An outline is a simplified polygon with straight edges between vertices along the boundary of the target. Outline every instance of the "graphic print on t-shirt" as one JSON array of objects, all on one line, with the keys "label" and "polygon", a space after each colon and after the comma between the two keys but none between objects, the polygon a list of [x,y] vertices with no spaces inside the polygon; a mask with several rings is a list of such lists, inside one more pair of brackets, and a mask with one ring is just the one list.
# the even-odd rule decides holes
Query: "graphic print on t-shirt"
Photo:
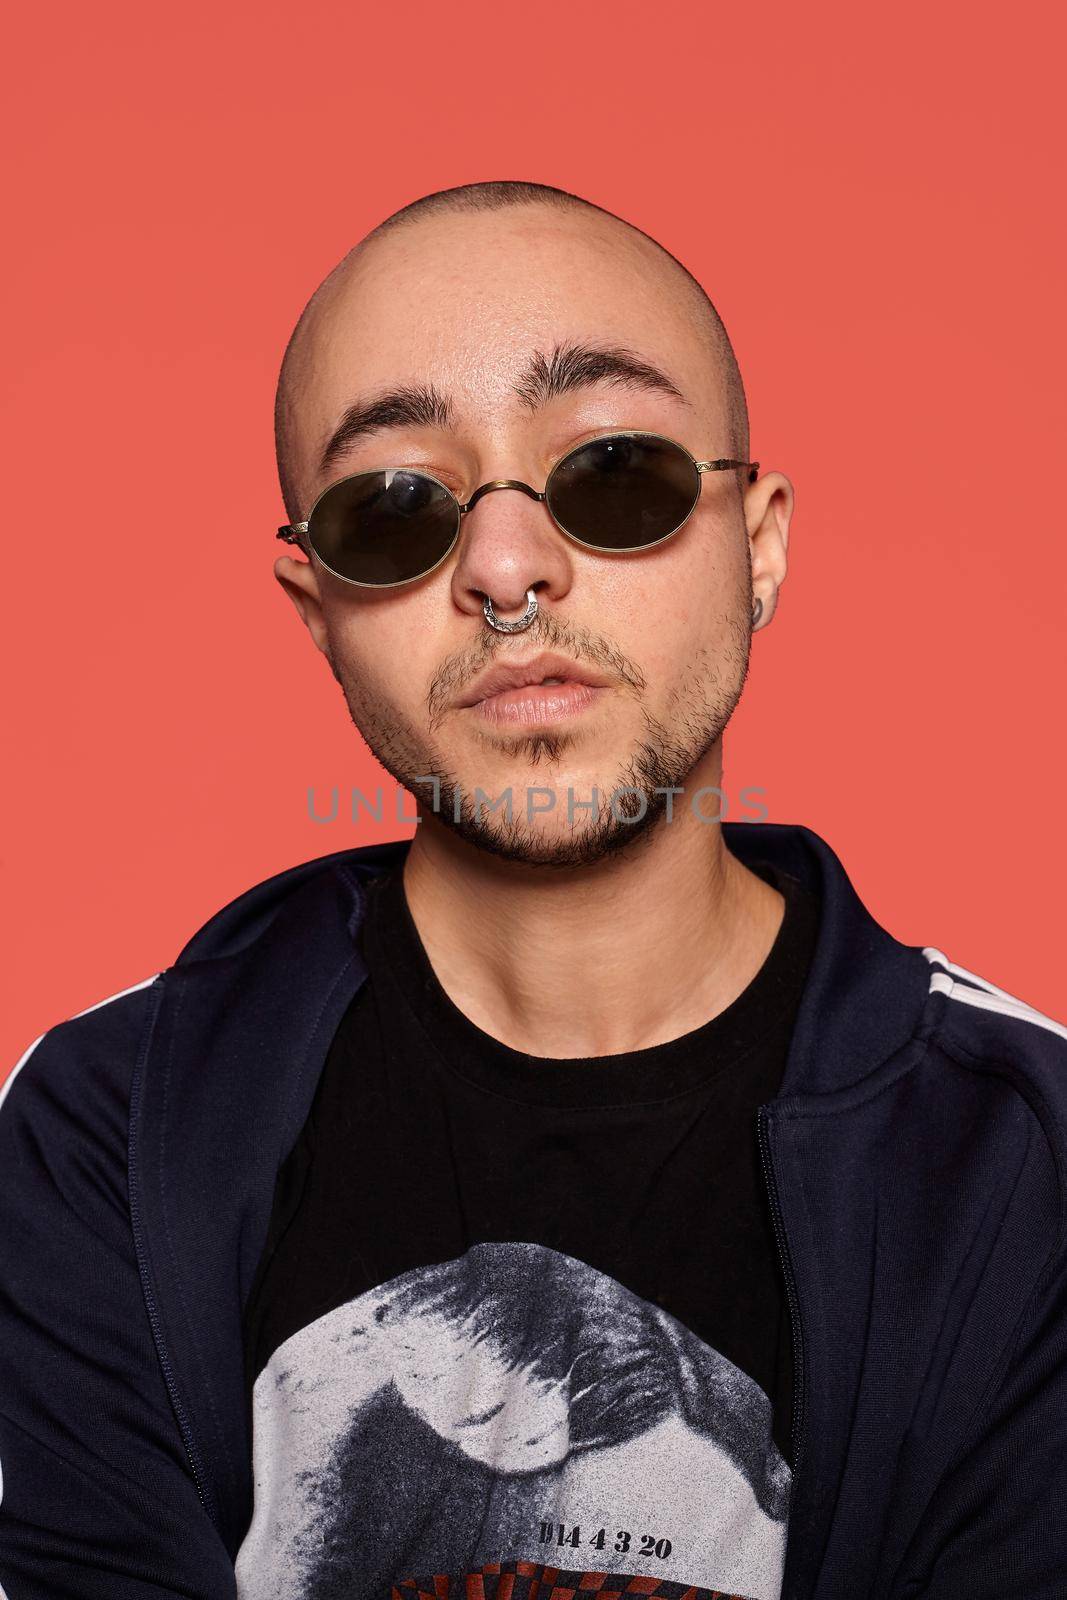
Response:
[{"label": "graphic print on t-shirt", "polygon": [[481,1243],[457,1259],[412,1270],[319,1317],[279,1345],[253,1387],[255,1514],[235,1564],[239,1600],[417,1600],[417,1596],[523,1600],[560,1590],[686,1597],[708,1594],[775,1600],[780,1595],[791,1473],[771,1437],[771,1402],[755,1382],[671,1316],[581,1261],[534,1243]]}]

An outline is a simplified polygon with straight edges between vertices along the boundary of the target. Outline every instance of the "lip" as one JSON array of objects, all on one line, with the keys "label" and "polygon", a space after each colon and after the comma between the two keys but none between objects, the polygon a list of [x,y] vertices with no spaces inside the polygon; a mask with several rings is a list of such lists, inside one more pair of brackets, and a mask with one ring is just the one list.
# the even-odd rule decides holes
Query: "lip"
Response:
[{"label": "lip", "polygon": [[474,715],[488,722],[513,728],[560,721],[584,712],[600,697],[609,691],[605,688],[571,680],[557,685],[529,685],[522,688],[505,690],[480,701],[471,709]]},{"label": "lip", "polygon": [[[457,701],[458,708],[484,707],[498,697],[508,696],[511,703],[526,702],[536,706],[539,697],[547,705],[555,700],[563,704],[570,698],[577,707],[599,697],[595,692],[580,694],[578,690],[595,691],[608,687],[611,681],[607,676],[571,659],[552,653],[542,653],[525,662],[497,662],[478,677]],[[512,691],[531,690],[543,685],[545,677],[559,678],[560,684],[543,686],[536,695],[517,696]]]}]

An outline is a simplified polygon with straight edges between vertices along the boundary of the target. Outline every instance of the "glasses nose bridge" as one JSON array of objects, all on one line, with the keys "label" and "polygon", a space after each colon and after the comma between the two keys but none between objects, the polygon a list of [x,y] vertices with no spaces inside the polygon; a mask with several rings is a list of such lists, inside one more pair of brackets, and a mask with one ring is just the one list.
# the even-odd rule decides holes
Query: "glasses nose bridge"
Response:
[{"label": "glasses nose bridge", "polygon": [[465,505],[460,506],[460,515],[470,512],[483,496],[491,492],[508,489],[521,491],[536,502],[544,502],[546,497],[545,492],[539,492],[521,480],[502,479],[492,480],[478,487]]}]

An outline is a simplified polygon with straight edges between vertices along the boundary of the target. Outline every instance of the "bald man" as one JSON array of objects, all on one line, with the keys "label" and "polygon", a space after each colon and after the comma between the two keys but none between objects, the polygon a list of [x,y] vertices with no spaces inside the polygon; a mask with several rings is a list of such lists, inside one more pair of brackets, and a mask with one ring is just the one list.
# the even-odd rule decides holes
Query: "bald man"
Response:
[{"label": "bald man", "polygon": [[1066,1029],[929,946],[903,945],[870,917],[829,845],[807,828],[729,818],[722,739],[742,693],[754,635],[772,623],[784,580],[794,493],[789,478],[752,460],[742,375],[718,312],[685,267],[641,230],[562,190],[514,182],[467,185],[406,205],[348,252],[308,302],[285,353],[275,402],[278,467],[287,516],[275,575],[343,692],[354,726],[418,815],[413,839],[319,857],[255,886],[204,924],[167,969],[43,1034],[9,1078],[0,1115],[0,1463],[0,1573],[8,1598],[522,1600],[602,1595],[811,1600],[1033,1599],[1067,1594]]}]

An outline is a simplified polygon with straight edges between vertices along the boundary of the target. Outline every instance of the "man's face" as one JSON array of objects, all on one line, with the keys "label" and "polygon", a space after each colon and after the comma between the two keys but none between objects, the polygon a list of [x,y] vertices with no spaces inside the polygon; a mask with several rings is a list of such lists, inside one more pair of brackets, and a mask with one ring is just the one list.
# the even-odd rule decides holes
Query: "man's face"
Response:
[{"label": "man's face", "polygon": [[[653,789],[679,786],[716,765],[720,736],[741,691],[749,657],[750,549],[737,473],[705,473],[697,510],[678,534],[642,552],[603,554],[576,544],[555,527],[545,506],[514,490],[489,493],[464,517],[457,546],[438,569],[409,585],[377,591],[350,586],[321,569],[283,559],[278,568],[343,688],[353,720],[386,770],[429,805],[433,794],[415,778],[438,777],[441,820],[477,844],[514,859],[562,865],[595,859],[636,838],[665,808]],[[525,205],[487,213],[438,215],[402,226],[370,244],[329,288],[312,322],[292,393],[298,435],[295,465],[303,518],[325,486],[348,474],[388,467],[421,468],[443,481],[463,503],[489,479],[520,479],[540,491],[553,464],[576,444],[611,430],[646,430],[678,440],[699,460],[733,454],[711,345],[684,287],[652,245],[613,219]],[[679,395],[634,381],[583,382],[545,400],[528,392],[532,363],[570,345],[625,350],[669,377]],[[447,401],[450,417],[383,428],[357,439],[322,473],[316,459],[348,407],[394,391],[430,388]],[[496,663],[524,664],[550,651],[596,683],[590,694],[507,696],[465,705],[477,678]],[[492,631],[482,617],[485,594],[506,618],[518,616],[530,587],[540,602],[534,624],[513,636]]]}]

